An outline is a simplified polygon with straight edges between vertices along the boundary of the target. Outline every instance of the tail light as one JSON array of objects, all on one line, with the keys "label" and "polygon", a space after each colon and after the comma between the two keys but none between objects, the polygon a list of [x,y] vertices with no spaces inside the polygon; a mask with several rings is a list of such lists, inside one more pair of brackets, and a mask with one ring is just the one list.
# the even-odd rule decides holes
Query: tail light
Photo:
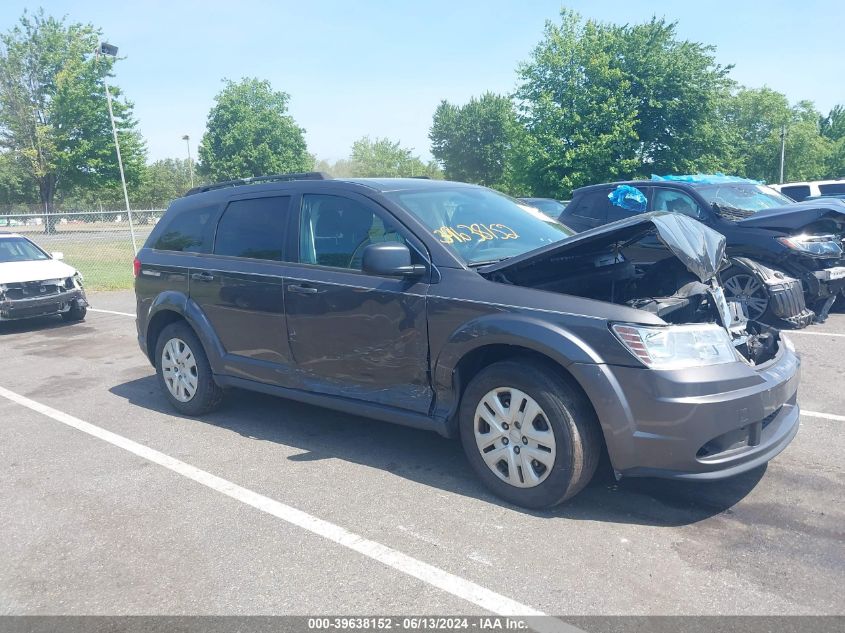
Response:
[{"label": "tail light", "polygon": [[133,262],[133,274],[136,279],[140,274],[141,268],[141,264],[140,260],[136,257]]}]

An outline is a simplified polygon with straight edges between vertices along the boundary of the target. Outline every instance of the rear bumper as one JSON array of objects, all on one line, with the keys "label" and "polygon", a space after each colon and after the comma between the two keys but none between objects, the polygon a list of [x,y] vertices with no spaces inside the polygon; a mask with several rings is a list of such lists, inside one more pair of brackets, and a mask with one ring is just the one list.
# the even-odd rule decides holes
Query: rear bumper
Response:
[{"label": "rear bumper", "polygon": [[800,377],[800,360],[782,343],[777,357],[767,365],[756,369],[741,363],[675,371],[656,371],[642,368],[601,365],[579,365],[573,372],[591,399],[602,425],[611,461],[618,476],[652,476],[685,479],[713,480],[731,477],[764,464],[783,450],[797,433],[800,413],[796,398]]},{"label": "rear bumper", "polygon": [[8,321],[60,314],[68,311],[75,305],[86,308],[88,304],[84,290],[76,288],[68,291],[41,297],[36,297],[12,300],[8,299],[0,300],[0,321]]}]

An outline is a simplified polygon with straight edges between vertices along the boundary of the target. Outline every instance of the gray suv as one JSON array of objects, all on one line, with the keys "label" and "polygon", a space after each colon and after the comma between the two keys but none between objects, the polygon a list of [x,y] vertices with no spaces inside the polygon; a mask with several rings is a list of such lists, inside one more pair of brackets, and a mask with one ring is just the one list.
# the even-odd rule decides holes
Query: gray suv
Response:
[{"label": "gray suv", "polygon": [[790,344],[777,330],[746,318],[740,304],[727,301],[719,281],[725,238],[690,217],[668,213],[643,214],[576,235],[541,213],[484,187],[421,179],[327,179],[315,172],[236,181],[196,189],[172,203],[135,260],[138,339],[156,372],[164,395],[182,414],[199,415],[219,406],[228,387],[254,390],[460,438],[472,467],[486,485],[505,500],[534,509],[568,500],[589,482],[604,450],[617,476],[650,476],[706,480],[734,475],[761,465],[782,451],[797,433],[799,362]]}]

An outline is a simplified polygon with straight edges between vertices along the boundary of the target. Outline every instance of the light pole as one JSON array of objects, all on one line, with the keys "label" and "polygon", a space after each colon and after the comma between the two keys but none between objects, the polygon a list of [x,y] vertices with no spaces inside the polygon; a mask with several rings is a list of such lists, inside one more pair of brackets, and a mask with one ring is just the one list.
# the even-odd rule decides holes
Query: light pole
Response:
[{"label": "light pole", "polygon": [[782,185],[784,181],[784,173],[785,151],[786,125],[784,124],[781,131],[781,141],[780,164],[780,176],[779,181]]},{"label": "light pole", "polygon": [[190,138],[188,134],[185,134],[181,139],[186,141],[187,147],[189,165],[190,181],[190,185],[192,189],[194,186],[193,168],[192,163],[190,148]]},{"label": "light pole", "polygon": [[[132,242],[133,250],[137,254],[137,247],[128,194],[116,127],[113,113],[112,102],[109,89],[107,82],[107,71],[103,76],[106,97],[118,162],[122,186]],[[100,54],[116,57],[119,47],[103,42],[95,49],[95,57],[98,59]]]}]

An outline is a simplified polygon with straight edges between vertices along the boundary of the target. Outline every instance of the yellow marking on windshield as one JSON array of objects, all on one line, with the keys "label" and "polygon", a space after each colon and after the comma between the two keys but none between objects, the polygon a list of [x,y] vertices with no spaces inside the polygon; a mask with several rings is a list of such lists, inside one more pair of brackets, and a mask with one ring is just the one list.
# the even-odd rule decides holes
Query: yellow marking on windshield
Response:
[{"label": "yellow marking on windshield", "polygon": [[438,236],[441,242],[447,244],[490,241],[498,239],[502,240],[517,239],[520,237],[514,230],[504,224],[496,223],[486,224],[474,223],[469,225],[461,224],[454,226],[442,226],[432,232]]}]

